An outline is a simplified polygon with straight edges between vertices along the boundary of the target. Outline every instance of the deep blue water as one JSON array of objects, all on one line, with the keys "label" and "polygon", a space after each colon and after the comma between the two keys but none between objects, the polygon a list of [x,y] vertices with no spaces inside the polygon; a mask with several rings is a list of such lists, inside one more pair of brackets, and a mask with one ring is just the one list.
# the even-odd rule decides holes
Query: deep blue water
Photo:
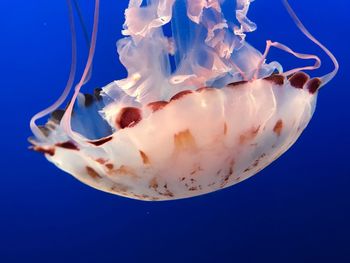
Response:
[{"label": "deep blue water", "polygon": [[[144,202],[127,199],[100,192],[82,184],[52,165],[41,155],[27,150],[27,137],[31,135],[28,124],[31,116],[52,102],[59,96],[68,76],[70,60],[70,42],[65,1],[36,0],[32,1],[2,1],[0,3],[0,29],[1,121],[0,246],[0,262],[194,262],[267,262],[271,263],[300,262],[350,262],[350,170],[349,166],[350,128],[349,108],[350,88],[350,51],[348,37],[350,30],[349,1],[315,0],[291,2],[303,21],[317,37],[331,49],[339,60],[341,69],[337,77],[320,92],[317,110],[312,121],[296,144],[278,160],[254,177],[228,189],[200,197],[170,202]],[[323,67],[314,74],[320,75],[332,69],[330,60],[299,32],[289,18],[279,0],[257,0],[251,5],[250,18],[258,24],[259,30],[248,36],[248,41],[263,51],[266,38],[282,42],[299,51],[319,54],[324,61]],[[87,89],[103,85],[126,75],[116,56],[115,41],[121,37],[120,32],[126,0],[103,0],[101,4],[101,22],[93,77]],[[303,63],[288,55],[274,50],[269,57],[281,61],[286,68],[292,68]],[[82,10],[89,25],[92,17],[93,0],[82,3]],[[79,32],[80,72],[86,57],[86,46]]]}]

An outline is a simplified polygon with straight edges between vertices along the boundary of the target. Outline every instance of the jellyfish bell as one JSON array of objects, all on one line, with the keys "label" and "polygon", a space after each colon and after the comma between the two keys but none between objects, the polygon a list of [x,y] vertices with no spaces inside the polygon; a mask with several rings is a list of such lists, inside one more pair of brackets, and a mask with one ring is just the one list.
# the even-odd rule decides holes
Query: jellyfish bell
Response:
[{"label": "jellyfish bell", "polygon": [[[215,191],[233,185],[254,175],[284,153],[298,138],[309,122],[314,112],[319,89],[334,77],[338,69],[338,63],[329,50],[310,34],[297,17],[285,0],[287,9],[303,33],[326,52],[335,64],[335,70],[321,78],[311,78],[303,71],[316,69],[321,65],[318,56],[297,53],[281,43],[268,41],[263,55],[244,40],[246,33],[254,31],[257,26],[246,17],[251,0],[236,0],[236,21],[230,22],[225,19],[222,10],[222,1],[164,0],[149,0],[145,6],[139,1],[131,0],[125,13],[124,38],[118,41],[117,46],[120,60],[128,72],[127,78],[113,82],[91,94],[83,94],[79,91],[89,78],[96,42],[100,0],[96,0],[94,23],[88,60],[82,77],[75,87],[73,96],[65,110],[58,109],[67,97],[73,84],[76,65],[76,51],[75,28],[71,4],[68,0],[73,49],[71,74],[64,92],[55,104],[34,116],[30,124],[36,138],[30,140],[34,150],[44,153],[49,161],[84,183],[105,192],[142,200],[167,200],[191,197]],[[301,59],[314,59],[315,65],[284,71],[278,62],[265,63],[271,47],[279,48]],[[51,117],[45,126],[37,127],[35,121],[49,113]],[[172,23],[172,37],[165,36],[163,28],[168,23]],[[170,60],[171,56],[175,61],[173,66]]]}]

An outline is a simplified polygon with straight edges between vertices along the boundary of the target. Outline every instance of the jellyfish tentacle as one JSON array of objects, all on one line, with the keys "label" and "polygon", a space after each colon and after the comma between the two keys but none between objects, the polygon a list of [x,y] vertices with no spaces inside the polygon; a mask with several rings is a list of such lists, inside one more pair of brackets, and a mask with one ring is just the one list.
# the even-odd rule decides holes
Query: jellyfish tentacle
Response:
[{"label": "jellyfish tentacle", "polygon": [[[91,42],[86,25],[86,24],[83,17],[80,7],[77,0],[73,0],[73,3],[76,10],[76,12],[78,16],[79,21],[82,29],[84,38],[88,49],[89,47],[90,49],[90,44]],[[86,84],[91,79],[92,73],[92,65],[91,67],[88,76],[84,84]]]},{"label": "jellyfish tentacle", "polygon": [[313,59],[315,62],[313,66],[306,66],[293,69],[283,73],[286,77],[287,76],[291,75],[299,71],[306,70],[313,70],[318,69],[321,65],[321,61],[319,57],[315,55],[310,54],[298,53],[292,50],[292,49],[285,45],[278,42],[271,42],[270,45],[274,47],[282,50],[293,55],[298,58],[305,60]]},{"label": "jellyfish tentacle", "polygon": [[284,4],[286,9],[298,28],[307,38],[313,42],[323,50],[329,57],[333,63],[334,67],[334,70],[320,78],[322,83],[321,85],[323,86],[325,85],[334,78],[337,73],[339,69],[339,64],[337,60],[330,50],[314,37],[303,24],[292,8],[287,0],[283,0],[283,4]]},{"label": "jellyfish tentacle", "polygon": [[266,47],[263,55],[260,61],[254,74],[254,79],[257,79],[258,74],[261,68],[264,63],[271,48],[272,47],[274,47],[282,50],[293,55],[298,58],[305,60],[313,59],[315,62],[313,66],[306,66],[297,68],[287,71],[283,73],[284,76],[288,76],[293,74],[299,71],[306,70],[313,70],[318,69],[321,65],[321,61],[319,57],[315,55],[309,54],[297,53],[287,46],[278,42],[273,42],[269,39],[266,43]]},{"label": "jellyfish tentacle", "polygon": [[256,80],[258,76],[260,70],[266,59],[271,47],[271,42],[272,41],[268,40],[266,42],[266,47],[263,55],[258,65],[257,66],[257,67],[253,76],[253,80]]},{"label": "jellyfish tentacle", "polygon": [[69,20],[71,35],[71,44],[72,48],[71,55],[71,65],[69,77],[65,88],[63,92],[59,98],[50,106],[34,115],[30,121],[30,127],[33,133],[36,137],[41,139],[45,138],[45,136],[36,124],[37,120],[51,113],[57,109],[61,106],[68,96],[72,88],[75,77],[77,64],[77,45],[76,32],[74,18],[73,9],[70,0],[67,0],[67,2],[69,13]]},{"label": "jellyfish tentacle", "polygon": [[71,118],[74,104],[79,94],[80,90],[85,83],[89,76],[89,74],[92,64],[96,48],[96,44],[98,29],[100,0],[96,0],[95,3],[94,20],[90,46],[89,53],[85,68],[83,74],[79,83],[75,86],[75,90],[72,98],[69,104],[61,121],[60,125],[67,135],[70,138],[81,143],[84,143],[85,139],[83,136],[73,131],[71,125]]},{"label": "jellyfish tentacle", "polygon": [[83,33],[84,38],[86,43],[89,48],[90,46],[90,38],[88,34],[87,28],[82,14],[80,7],[77,0],[73,0],[73,3],[77,13],[79,21],[81,25]]}]

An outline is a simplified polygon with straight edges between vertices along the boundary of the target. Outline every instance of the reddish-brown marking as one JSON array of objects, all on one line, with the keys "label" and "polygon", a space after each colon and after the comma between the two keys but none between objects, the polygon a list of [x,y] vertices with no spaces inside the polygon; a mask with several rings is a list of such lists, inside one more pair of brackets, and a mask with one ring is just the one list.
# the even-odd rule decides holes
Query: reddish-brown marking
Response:
[{"label": "reddish-brown marking", "polygon": [[103,138],[102,138],[98,140],[92,141],[90,141],[88,142],[96,146],[100,146],[113,139],[113,137],[111,136]]},{"label": "reddish-brown marking", "polygon": [[158,192],[160,195],[170,197],[174,197],[174,195],[171,191],[167,190],[164,192]]},{"label": "reddish-brown marking", "polygon": [[310,80],[309,80],[307,84],[307,87],[310,93],[313,94],[317,92],[322,83],[320,79],[318,78],[314,78]]},{"label": "reddish-brown marking", "polygon": [[57,143],[56,146],[59,147],[72,150],[79,150],[79,149],[73,142],[69,141],[61,143]]},{"label": "reddish-brown marking", "polygon": [[124,193],[128,191],[129,189],[130,188],[122,184],[118,183],[114,183],[112,187],[111,188],[112,191]]},{"label": "reddish-brown marking", "polygon": [[88,166],[86,166],[86,170],[89,176],[94,179],[96,180],[97,179],[101,179],[102,177],[92,168]]},{"label": "reddish-brown marking", "polygon": [[152,197],[149,196],[144,194],[140,195],[138,194],[132,193],[133,196],[138,199],[143,200],[152,200]]},{"label": "reddish-brown marking", "polygon": [[208,90],[208,87],[201,87],[197,89],[196,92],[199,92],[200,94],[200,92]]},{"label": "reddish-brown marking", "polygon": [[266,156],[266,154],[264,153],[261,155],[260,156],[257,160],[256,159],[252,166],[253,167],[251,168],[256,167],[259,165],[260,160]]},{"label": "reddish-brown marking", "polygon": [[153,177],[149,183],[149,187],[155,190],[157,190],[158,186],[159,186],[157,180],[157,179],[155,176],[154,179]]},{"label": "reddish-brown marking", "polygon": [[101,164],[104,164],[108,161],[101,158],[99,158],[95,160],[97,162]]},{"label": "reddish-brown marking", "polygon": [[55,152],[55,149],[53,148],[46,148],[39,146],[34,146],[32,149],[35,151],[45,154],[47,154],[51,156],[54,156]]},{"label": "reddish-brown marking", "polygon": [[113,172],[119,175],[128,175],[133,177],[137,177],[137,175],[132,168],[129,167],[124,165],[121,165],[118,169],[114,169]]},{"label": "reddish-brown marking", "polygon": [[109,170],[113,170],[114,166],[113,164],[109,163],[105,164],[105,165]]},{"label": "reddish-brown marking", "polygon": [[117,126],[122,129],[135,126],[136,124],[142,120],[141,112],[140,109],[133,107],[126,107],[122,109],[121,110],[118,117],[117,116],[116,122]]},{"label": "reddish-brown marking", "polygon": [[182,91],[173,96],[170,100],[170,101],[177,100],[185,96],[186,95],[193,93],[193,91],[189,90],[185,90],[183,91]]},{"label": "reddish-brown marking", "polygon": [[234,160],[232,160],[231,159],[230,164],[229,172],[225,175],[221,184],[221,187],[223,187],[228,183],[230,178],[233,174],[234,172],[233,167],[234,169]]},{"label": "reddish-brown marking", "polygon": [[276,85],[282,86],[284,83],[285,77],[282,75],[278,74],[274,74],[270,76],[265,78],[264,79],[270,82],[271,82]]},{"label": "reddish-brown marking", "polygon": [[183,131],[182,131],[174,135],[174,141],[175,147],[177,151],[186,150],[192,150],[196,149],[196,143],[194,138],[189,130],[188,129]]},{"label": "reddish-brown marking", "polygon": [[[204,171],[203,170],[200,165],[201,164],[196,163],[198,164],[195,164],[190,173],[192,175],[194,175],[200,172],[200,171]],[[196,180],[193,178],[191,178],[190,181],[193,182]]]},{"label": "reddish-brown marking", "polygon": [[281,119],[277,121],[273,129],[273,131],[278,135],[276,136],[280,136],[282,132],[283,126],[283,122]]},{"label": "reddish-brown marking", "polygon": [[164,108],[168,103],[169,102],[163,101],[155,101],[157,102],[152,102],[147,105],[149,107],[150,107],[153,112],[155,112]]},{"label": "reddish-brown marking", "polygon": [[260,124],[258,127],[254,127],[249,130],[244,134],[241,135],[239,139],[240,144],[244,144],[249,141],[254,139],[257,135],[259,131],[260,127]]},{"label": "reddish-brown marking", "polygon": [[289,78],[290,85],[298,89],[303,89],[303,88],[305,84],[309,79],[309,76],[306,74],[302,72],[298,72],[294,74]]},{"label": "reddish-brown marking", "polygon": [[145,165],[150,164],[150,162],[149,158],[143,151],[139,150],[139,152],[141,156],[142,160]]},{"label": "reddish-brown marking", "polygon": [[151,179],[149,183],[149,188],[154,189],[154,191],[158,193],[160,195],[169,197],[173,197],[175,195],[167,189],[167,184],[166,184],[163,186],[165,190],[165,192],[160,191],[159,189],[159,185],[156,177],[155,177]]},{"label": "reddish-brown marking", "polygon": [[228,134],[227,133],[228,127],[227,128],[227,124],[225,121],[224,126],[224,135]]},{"label": "reddish-brown marking", "polygon": [[229,87],[234,87],[248,83],[248,81],[237,81],[239,82],[234,82],[227,85]]}]

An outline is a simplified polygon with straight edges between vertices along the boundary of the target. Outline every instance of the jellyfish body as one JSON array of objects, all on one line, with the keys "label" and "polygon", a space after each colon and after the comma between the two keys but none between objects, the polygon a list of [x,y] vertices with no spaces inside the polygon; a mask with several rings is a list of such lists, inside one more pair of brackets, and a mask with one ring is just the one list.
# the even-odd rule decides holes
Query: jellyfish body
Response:
[{"label": "jellyfish body", "polygon": [[[268,41],[264,55],[245,42],[245,33],[253,31],[256,25],[247,18],[250,0],[236,0],[236,24],[225,21],[221,8],[221,1],[150,0],[146,6],[141,6],[142,1],[130,1],[123,32],[127,37],[117,42],[120,60],[128,70],[128,78],[115,81],[91,95],[78,93],[81,85],[75,90],[76,101],[72,100],[66,110],[56,110],[46,125],[41,130],[44,134],[32,141],[34,149],[41,152],[58,167],[88,185],[106,192],[142,200],[168,200],[195,196],[215,191],[233,185],[254,175],[284,153],[298,138],[309,122],[314,112],[319,88],[334,76],[337,69],[324,77],[312,79],[302,71],[319,67],[319,59],[315,56],[296,53],[282,44]],[[302,68],[284,72],[278,62],[265,63],[268,51],[273,45],[304,59],[316,59],[315,66]],[[173,22],[173,37],[164,36],[162,26]],[[302,31],[329,53],[301,24]],[[169,56],[174,56],[176,67],[172,69]],[[83,76],[80,85],[87,79]]]}]

